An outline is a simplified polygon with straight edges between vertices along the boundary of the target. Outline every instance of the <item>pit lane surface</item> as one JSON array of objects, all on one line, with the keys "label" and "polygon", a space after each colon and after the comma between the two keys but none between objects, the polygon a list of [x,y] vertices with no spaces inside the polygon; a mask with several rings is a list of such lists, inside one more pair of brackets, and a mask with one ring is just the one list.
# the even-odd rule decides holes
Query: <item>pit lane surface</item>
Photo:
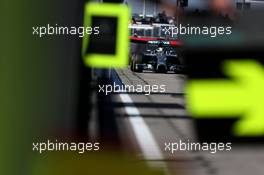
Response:
[{"label": "pit lane surface", "polygon": [[113,95],[115,106],[115,111],[118,117],[119,128],[121,132],[120,135],[124,143],[124,147],[129,148],[138,154],[140,158],[147,161],[149,165],[163,168],[169,174],[188,174],[205,175],[209,174],[230,175],[238,174],[247,175],[251,174],[258,175],[263,175],[264,171],[263,165],[264,161],[264,150],[263,146],[249,146],[245,145],[241,146],[232,146],[232,151],[220,152],[214,154],[202,151],[177,151],[173,153],[165,150],[165,143],[174,142],[179,143],[180,140],[184,142],[197,142],[195,136],[192,120],[186,112],[184,96],[184,85],[186,81],[186,76],[179,74],[159,74],[150,72],[138,73],[131,72],[129,69],[124,69],[120,70],[116,70],[116,83],[122,83],[128,85],[165,85],[167,90],[163,93],[153,93],[149,95],[142,93],[121,93]]}]

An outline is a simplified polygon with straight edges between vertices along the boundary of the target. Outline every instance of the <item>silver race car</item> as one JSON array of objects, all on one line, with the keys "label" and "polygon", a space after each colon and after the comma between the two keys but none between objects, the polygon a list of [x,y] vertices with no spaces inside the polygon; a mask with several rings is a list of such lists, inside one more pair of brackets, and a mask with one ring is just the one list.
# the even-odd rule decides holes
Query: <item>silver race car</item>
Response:
[{"label": "silver race car", "polygon": [[177,51],[177,48],[172,46],[170,42],[171,41],[152,40],[154,41],[149,41],[148,40],[146,44],[138,44],[133,47],[132,48],[133,52],[131,54],[130,67],[132,71],[137,72],[143,72],[144,70],[148,70],[160,73],[167,73],[168,71],[172,71],[176,73],[184,73],[186,68],[184,64],[184,60],[183,59]]}]

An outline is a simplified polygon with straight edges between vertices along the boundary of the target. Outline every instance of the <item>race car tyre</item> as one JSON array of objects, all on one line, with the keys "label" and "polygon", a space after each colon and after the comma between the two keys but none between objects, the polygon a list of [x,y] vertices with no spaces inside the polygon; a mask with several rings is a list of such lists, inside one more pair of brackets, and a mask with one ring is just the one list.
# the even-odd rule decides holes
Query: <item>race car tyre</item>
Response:
[{"label": "race car tyre", "polygon": [[133,71],[134,71],[134,65],[133,60],[130,64],[130,70]]},{"label": "race car tyre", "polygon": [[134,73],[135,69],[135,56],[132,56],[131,58],[130,67],[131,71],[133,71]]},{"label": "race car tyre", "polygon": [[137,55],[136,57],[135,55],[134,60],[133,66],[134,65],[133,67],[135,72],[143,72],[142,68],[137,68],[139,67],[135,65],[137,64],[141,64],[141,60]]}]

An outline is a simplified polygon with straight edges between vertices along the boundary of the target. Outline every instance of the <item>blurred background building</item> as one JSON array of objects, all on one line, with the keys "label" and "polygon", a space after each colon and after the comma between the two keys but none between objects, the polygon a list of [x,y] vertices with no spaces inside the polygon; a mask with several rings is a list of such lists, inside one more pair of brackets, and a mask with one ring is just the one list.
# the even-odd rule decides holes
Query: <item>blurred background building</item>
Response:
[{"label": "blurred background building", "polygon": [[[126,3],[132,7],[132,9],[133,13],[140,14],[148,16],[154,16],[163,11],[166,10],[166,7],[159,2],[161,1],[155,0],[150,0],[152,1],[144,0],[125,0],[125,4]],[[241,5],[239,4],[246,4],[244,5],[247,9],[247,7],[254,9],[260,8],[264,7],[264,1],[262,0],[228,0],[232,3],[238,7],[236,8],[240,8]],[[196,9],[203,10],[207,9],[208,5],[208,1],[200,0],[188,0],[188,6],[184,8],[187,10],[191,10]],[[178,0],[167,0],[163,2],[174,4],[176,5],[177,1]]]}]

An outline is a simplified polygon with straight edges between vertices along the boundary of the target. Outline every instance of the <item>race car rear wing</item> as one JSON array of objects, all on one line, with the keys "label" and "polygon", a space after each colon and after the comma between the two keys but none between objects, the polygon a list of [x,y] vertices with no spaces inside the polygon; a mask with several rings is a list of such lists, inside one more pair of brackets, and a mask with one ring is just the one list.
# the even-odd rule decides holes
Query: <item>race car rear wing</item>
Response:
[{"label": "race car rear wing", "polygon": [[170,46],[172,46],[177,47],[182,46],[182,42],[178,40],[171,40],[173,39],[166,40],[163,38],[156,38],[152,37],[154,38],[148,37],[142,37],[130,36],[130,41],[134,43],[148,43],[150,41],[168,41]]}]

